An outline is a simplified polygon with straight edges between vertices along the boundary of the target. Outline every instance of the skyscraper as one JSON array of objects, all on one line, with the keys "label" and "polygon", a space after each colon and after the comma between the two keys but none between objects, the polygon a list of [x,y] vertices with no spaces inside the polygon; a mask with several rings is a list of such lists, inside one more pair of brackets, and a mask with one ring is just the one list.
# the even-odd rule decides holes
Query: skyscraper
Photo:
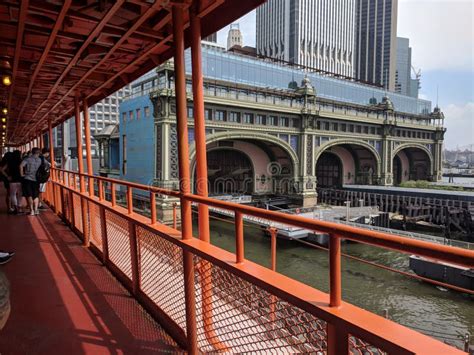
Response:
[{"label": "skyscraper", "polygon": [[396,55],[396,43],[398,0],[357,0],[356,9],[356,38],[355,75],[357,79],[368,82],[380,85],[391,91],[395,91]]},{"label": "skyscraper", "polygon": [[257,9],[256,18],[256,45],[258,54],[350,77],[354,75],[355,27],[355,12],[356,0],[270,0]]},{"label": "skyscraper", "polygon": [[243,45],[243,40],[241,32],[238,23],[230,25],[230,29],[228,33],[227,42],[227,50],[228,50],[234,46],[237,45],[242,47]]},{"label": "skyscraper", "polygon": [[414,79],[411,78],[412,64],[412,49],[409,45],[409,39],[405,38],[397,37],[397,52],[396,73],[396,77],[395,92],[400,93],[404,95],[411,96],[417,98],[418,96],[419,80],[418,76]]}]

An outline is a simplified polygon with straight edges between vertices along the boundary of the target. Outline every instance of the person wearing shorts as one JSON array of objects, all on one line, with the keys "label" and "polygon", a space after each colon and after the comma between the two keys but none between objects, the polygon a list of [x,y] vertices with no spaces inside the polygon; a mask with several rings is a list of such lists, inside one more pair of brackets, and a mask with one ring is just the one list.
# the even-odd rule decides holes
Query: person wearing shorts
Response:
[{"label": "person wearing shorts", "polygon": [[8,179],[8,176],[6,172],[7,164],[9,160],[12,153],[11,152],[7,152],[3,157],[0,162],[0,181],[2,181],[5,189],[6,189],[6,195],[5,200],[7,211],[10,212],[10,183]]},{"label": "person wearing shorts", "polygon": [[20,166],[20,171],[22,175],[23,179],[22,185],[23,195],[27,199],[30,210],[30,215],[34,216],[39,214],[38,206],[39,204],[39,184],[36,179],[36,173],[42,162],[41,158],[39,157],[41,152],[39,148],[33,148],[31,156],[23,160]]},{"label": "person wearing shorts", "polygon": [[[43,203],[43,193],[47,191],[46,190],[47,183],[40,183],[39,188],[39,209],[46,209],[46,208]],[[41,157],[44,161],[45,166],[47,171],[49,171],[51,167],[51,164],[48,159],[50,155],[50,152],[48,148],[43,148]]]}]

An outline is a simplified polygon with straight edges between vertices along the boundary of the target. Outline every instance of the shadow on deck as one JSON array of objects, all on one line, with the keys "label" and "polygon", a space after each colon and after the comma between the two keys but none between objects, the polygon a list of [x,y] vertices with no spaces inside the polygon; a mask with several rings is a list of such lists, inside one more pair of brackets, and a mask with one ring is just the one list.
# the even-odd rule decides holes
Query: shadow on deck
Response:
[{"label": "shadow on deck", "polygon": [[[142,308],[94,256],[90,251],[82,247],[80,241],[60,219],[50,210],[43,211],[39,217],[6,215],[4,206],[0,211],[0,249],[16,251],[16,255],[10,263],[0,267],[10,282],[11,314],[4,328],[0,332],[0,354],[24,354],[49,353],[68,354],[169,353],[182,351],[173,340]],[[0,201],[4,201],[3,191]]]}]

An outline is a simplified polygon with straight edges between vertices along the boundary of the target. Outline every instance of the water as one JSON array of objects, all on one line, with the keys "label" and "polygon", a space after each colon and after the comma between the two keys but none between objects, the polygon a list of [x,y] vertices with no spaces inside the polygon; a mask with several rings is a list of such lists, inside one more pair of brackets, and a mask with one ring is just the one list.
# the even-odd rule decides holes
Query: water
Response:
[{"label": "water", "polygon": [[[342,258],[342,289],[344,301],[380,315],[387,309],[390,319],[454,345],[462,347],[463,343],[458,336],[467,333],[474,335],[474,298],[454,291],[440,289],[432,285],[401,275],[353,260]],[[326,251],[312,248],[293,241],[277,239],[277,271],[285,275],[325,292],[329,291],[328,255]],[[343,244],[343,252],[355,256],[404,271],[409,271],[407,255],[357,243]],[[244,230],[245,236],[245,258],[266,267],[270,267],[270,239],[257,227],[246,225]],[[234,224],[211,219],[211,243],[231,252],[235,252]]]}]

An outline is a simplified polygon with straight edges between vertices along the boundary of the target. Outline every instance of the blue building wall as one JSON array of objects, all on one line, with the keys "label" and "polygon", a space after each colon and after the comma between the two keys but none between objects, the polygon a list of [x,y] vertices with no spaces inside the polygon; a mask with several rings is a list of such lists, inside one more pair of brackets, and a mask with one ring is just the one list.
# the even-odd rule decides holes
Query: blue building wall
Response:
[{"label": "blue building wall", "polygon": [[[154,124],[152,104],[148,96],[141,96],[136,98],[126,99],[120,104],[120,127],[119,152],[120,178],[125,180],[143,184],[151,184],[154,176]],[[124,173],[124,138],[126,141],[126,167]],[[137,111],[140,110],[139,117]]]}]

